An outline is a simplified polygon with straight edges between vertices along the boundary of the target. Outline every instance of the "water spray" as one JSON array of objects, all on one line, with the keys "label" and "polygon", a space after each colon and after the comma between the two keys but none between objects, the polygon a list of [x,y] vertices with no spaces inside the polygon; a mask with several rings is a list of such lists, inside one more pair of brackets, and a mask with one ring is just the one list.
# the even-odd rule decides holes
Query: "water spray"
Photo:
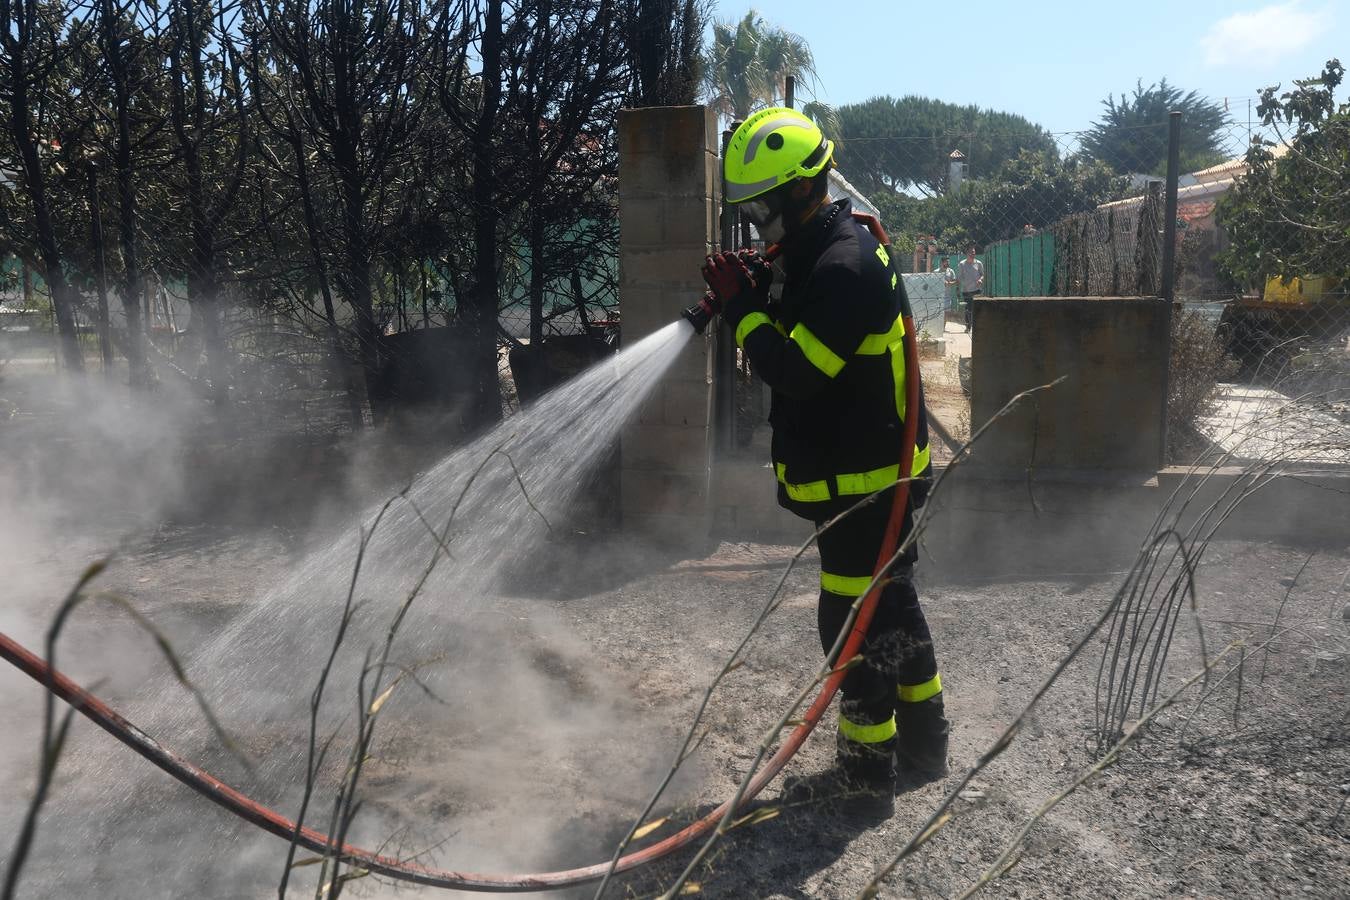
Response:
[{"label": "water spray", "polygon": [[[0,632],[0,656],[132,750],[201,795],[262,830],[310,850],[387,877],[440,888],[484,892],[524,892],[554,889],[600,880],[611,873],[623,873],[665,857],[711,832],[732,809],[730,800],[682,830],[646,848],[626,854],[613,863],[608,861],[569,870],[523,874],[489,874],[440,869],[341,842],[315,829],[305,827],[234,788],[179,755],[5,634]],[[895,486],[888,526],[874,571],[874,585],[864,598],[838,660],[846,662],[858,654],[886,580],[881,577],[896,552],[909,495],[909,480],[903,476]],[[741,809],[765,788],[796,754],[826,712],[846,673],[847,665],[836,665],[800,722],[750,782],[737,805]],[[919,409],[919,364],[912,311],[906,305],[902,311],[904,356],[906,372],[906,404],[900,472],[906,475],[912,471]],[[713,302],[706,309],[702,301],[682,314],[700,333],[716,311]],[[890,243],[876,218],[855,213],[884,246]],[[776,244],[764,252],[765,260],[777,255]]]}]

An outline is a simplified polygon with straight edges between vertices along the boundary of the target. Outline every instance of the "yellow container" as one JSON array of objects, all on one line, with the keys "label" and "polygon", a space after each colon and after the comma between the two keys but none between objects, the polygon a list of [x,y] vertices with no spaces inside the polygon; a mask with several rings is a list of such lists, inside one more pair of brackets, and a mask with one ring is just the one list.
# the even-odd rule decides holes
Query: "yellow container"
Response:
[{"label": "yellow container", "polygon": [[1323,276],[1294,277],[1287,284],[1279,276],[1268,278],[1264,289],[1263,300],[1268,303],[1295,304],[1311,303],[1321,299],[1331,286],[1331,279]]}]

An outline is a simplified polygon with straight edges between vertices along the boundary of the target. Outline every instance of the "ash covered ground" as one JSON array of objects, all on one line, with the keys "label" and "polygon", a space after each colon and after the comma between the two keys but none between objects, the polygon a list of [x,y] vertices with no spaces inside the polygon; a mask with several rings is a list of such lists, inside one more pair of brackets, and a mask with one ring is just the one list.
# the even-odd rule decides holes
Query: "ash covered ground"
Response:
[{"label": "ash covered ground", "polygon": [[[478,613],[447,635],[437,700],[401,693],[380,725],[362,784],[355,840],[448,868],[490,870],[566,868],[605,860],[667,767],[706,686],[750,625],[794,551],[793,547],[727,542],[695,553],[604,532],[561,536],[521,556],[500,593],[468,599]],[[1166,713],[1122,759],[1068,798],[1031,831],[1016,864],[986,890],[992,896],[1226,897],[1343,896],[1350,860],[1350,812],[1340,812],[1350,788],[1345,551],[1219,539],[1198,574],[1198,604],[1210,652],[1236,638],[1264,641],[1278,609],[1284,631],[1269,653],[1249,653],[1240,672],[1216,669],[1212,696],[1196,711],[1194,692]],[[776,783],[758,801],[769,814],[734,830],[692,878],[704,897],[851,897],[918,829],[958,778],[992,744],[1070,647],[1096,620],[1125,575],[1112,569],[963,579],[960,548],[934,548],[920,568],[921,594],[934,629],[953,729],[952,776],[899,796],[893,820],[864,830],[820,806],[778,807]],[[89,560],[117,551],[95,588],[129,598],[190,661],[337,530],[353,527],[380,485],[344,483],[341,490],[314,491],[308,504],[215,522],[208,510],[121,505],[118,514],[54,499],[33,516],[5,516],[1,629],[35,648],[62,595]],[[286,845],[242,825],[81,721],[77,720],[18,897],[275,897]],[[953,819],[888,881],[882,896],[956,896],[973,884],[1041,803],[1094,763],[1093,704],[1101,641],[1069,668],[1010,747],[955,801]],[[816,562],[809,553],[785,583],[786,600],[710,705],[708,737],[660,810],[670,821],[643,840],[654,841],[733,792],[757,742],[819,665],[814,623]],[[147,692],[166,672],[151,642],[112,603],[90,602],[78,611],[59,649],[61,667],[134,715],[152,702],[193,706],[188,695]],[[0,769],[0,855],[7,860],[36,772],[42,693],[34,683],[5,666],[0,672],[4,754]],[[303,751],[306,721],[234,715],[225,724],[254,759]],[[689,857],[683,854],[623,879],[609,896],[651,896],[671,881]],[[1192,624],[1181,622],[1166,671],[1164,693],[1201,664]],[[161,732],[164,743],[219,765],[221,777],[247,785],[249,775],[217,749]],[[820,732],[789,767],[789,774],[823,770],[832,758],[832,741]],[[350,882],[352,896],[430,896],[439,892],[369,879]],[[331,812],[332,763],[322,780],[313,824],[324,827]],[[305,701],[313,680],[298,678],[275,691]],[[281,811],[295,813],[295,786],[273,787]],[[293,875],[296,896],[314,891],[314,868]],[[307,641],[326,647],[333,619],[317,621]],[[354,702],[346,684],[335,702]]]}]

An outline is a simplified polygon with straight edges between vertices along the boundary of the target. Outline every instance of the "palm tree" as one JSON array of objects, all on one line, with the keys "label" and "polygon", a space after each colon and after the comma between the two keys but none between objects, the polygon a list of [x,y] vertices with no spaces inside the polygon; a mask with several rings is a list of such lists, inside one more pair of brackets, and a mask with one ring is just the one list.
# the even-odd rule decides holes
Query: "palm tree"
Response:
[{"label": "palm tree", "polygon": [[798,80],[813,84],[816,76],[813,57],[807,41],[799,35],[777,27],[770,27],[762,31],[758,54],[768,90],[767,102],[772,103],[778,102],[786,97],[786,77],[795,76]]},{"label": "palm tree", "polygon": [[711,104],[722,117],[729,121],[742,121],[758,108],[783,101],[786,91],[786,77],[792,75],[812,85],[816,76],[813,57],[806,41],[801,36],[765,22],[760,14],[752,9],[738,22],[714,22],[713,41],[705,66],[705,85]]},{"label": "palm tree", "polygon": [[826,137],[834,142],[836,153],[843,147],[842,126],[837,108],[830,104],[813,100],[801,106],[801,112],[816,123]]},{"label": "palm tree", "polygon": [[713,42],[705,68],[705,81],[711,104],[721,117],[731,121],[744,120],[763,97],[767,80],[759,59],[759,50],[764,23],[758,13],[751,9],[739,23],[733,24],[728,21],[715,22],[713,28]]}]

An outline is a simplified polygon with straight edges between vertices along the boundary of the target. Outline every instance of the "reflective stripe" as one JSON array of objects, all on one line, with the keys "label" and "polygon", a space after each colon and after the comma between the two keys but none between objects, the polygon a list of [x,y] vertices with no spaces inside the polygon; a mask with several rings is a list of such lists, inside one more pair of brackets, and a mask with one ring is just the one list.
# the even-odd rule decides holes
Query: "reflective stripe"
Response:
[{"label": "reflective stripe", "polygon": [[864,725],[852,722],[840,713],[838,725],[839,733],[846,739],[857,743],[872,744],[884,742],[894,737],[897,733],[896,721],[894,715],[886,722],[873,725]]},{"label": "reflective stripe", "polygon": [[891,357],[897,414],[902,422],[904,422],[906,402],[906,379],[904,354],[892,352]]},{"label": "reflective stripe", "polygon": [[897,317],[891,328],[885,333],[871,334],[865,337],[855,353],[861,355],[879,355],[887,352],[892,346],[902,340],[905,333],[902,318]]},{"label": "reflective stripe", "polygon": [[803,353],[810,362],[831,379],[844,367],[844,360],[836,354],[813,334],[804,324],[798,323],[791,331],[789,337],[796,342]]},{"label": "reflective stripe", "polygon": [[884,246],[879,244],[875,251],[876,255],[883,265],[889,267],[890,263],[890,258]]},{"label": "reflective stripe", "polygon": [[893,290],[896,288],[898,281],[898,276],[893,273],[890,284],[891,289]]},{"label": "reflective stripe", "polygon": [[[897,464],[865,472],[836,475],[837,494],[842,495],[866,495],[890,487],[899,481],[899,466]],[[928,467],[932,451],[928,444],[916,450],[912,462],[911,477],[919,477]]]},{"label": "reflective stripe", "polygon": [[837,487],[839,495],[855,495],[870,494],[891,486],[899,480],[899,464],[860,473],[844,474],[836,476]]},{"label": "reflective stripe", "polygon": [[726,198],[728,202],[735,203],[750,199],[775,187],[779,182],[779,177],[775,176],[756,182],[742,184],[728,181],[726,185]]},{"label": "reflective stripe", "polygon": [[[896,407],[898,416],[903,423],[906,410],[906,403],[905,366],[903,353],[892,352],[891,357],[894,384],[896,393]],[[926,444],[922,447],[916,447],[911,470],[911,476],[920,476],[929,465],[931,454],[931,446]]]},{"label": "reflective stripe", "polygon": [[920,477],[930,464],[931,450],[931,445],[926,444],[921,448],[916,448],[912,464],[911,477]]},{"label": "reflective stripe", "polygon": [[900,701],[908,703],[915,703],[927,700],[942,692],[940,674],[935,674],[934,678],[917,685],[898,685],[898,694]]},{"label": "reflective stripe", "polygon": [[[899,465],[895,464],[864,472],[834,475],[837,496],[854,496],[871,494],[892,486],[899,481]],[[784,485],[790,498],[804,502],[826,501],[831,498],[827,481],[822,480],[803,484],[794,484],[786,481],[784,463],[775,463],[777,480]],[[931,447],[926,445],[916,450],[912,461],[911,477],[920,477],[928,467],[931,459]]]},{"label": "reflective stripe", "polygon": [[822,590],[845,597],[858,597],[863,595],[872,580],[872,576],[846,576],[829,573],[822,570],[820,579]]},{"label": "reflective stripe", "polygon": [[750,313],[743,317],[737,327],[735,334],[736,344],[743,348],[745,338],[756,328],[762,325],[773,326],[769,316],[762,312],[756,311]]},{"label": "reflective stripe", "polygon": [[775,463],[777,479],[785,488],[789,498],[801,502],[815,502],[826,501],[830,499],[829,484],[823,480],[800,484],[787,483],[785,476],[785,465],[781,463]]},{"label": "reflective stripe", "polygon": [[773,115],[750,136],[743,153],[743,162],[747,164],[753,161],[761,144],[771,133],[780,129],[790,127],[803,129],[809,131],[813,129],[813,125],[807,121],[798,119],[784,118],[779,115]]}]

